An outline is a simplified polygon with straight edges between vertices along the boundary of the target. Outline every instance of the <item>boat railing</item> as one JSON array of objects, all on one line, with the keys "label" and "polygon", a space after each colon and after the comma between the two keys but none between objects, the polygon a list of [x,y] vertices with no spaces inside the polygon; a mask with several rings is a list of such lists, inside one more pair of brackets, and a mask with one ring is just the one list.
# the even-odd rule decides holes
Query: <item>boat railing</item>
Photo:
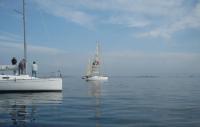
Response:
[{"label": "boat railing", "polygon": [[0,65],[0,71],[10,71],[17,70],[17,65]]}]

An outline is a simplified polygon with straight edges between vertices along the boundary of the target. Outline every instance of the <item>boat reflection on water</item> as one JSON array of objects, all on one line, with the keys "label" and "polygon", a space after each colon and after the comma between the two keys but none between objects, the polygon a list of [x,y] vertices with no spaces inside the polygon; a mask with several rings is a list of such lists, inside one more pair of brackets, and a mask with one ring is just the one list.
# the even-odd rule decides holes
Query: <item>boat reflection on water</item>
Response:
[{"label": "boat reflection on water", "polygon": [[6,93],[0,94],[0,123],[4,125],[8,125],[26,126],[26,124],[32,124],[36,120],[36,116],[38,112],[37,109],[39,107],[43,106],[56,105],[60,105],[62,102],[62,97],[63,99],[62,92],[42,92],[40,93]]},{"label": "boat reflection on water", "polygon": [[93,96],[95,103],[94,101],[94,106],[95,114],[94,118],[96,121],[96,127],[100,127],[100,123],[101,111],[101,96],[102,92],[101,94],[101,89],[103,82],[101,81],[88,81],[89,93],[88,93],[92,98]]}]

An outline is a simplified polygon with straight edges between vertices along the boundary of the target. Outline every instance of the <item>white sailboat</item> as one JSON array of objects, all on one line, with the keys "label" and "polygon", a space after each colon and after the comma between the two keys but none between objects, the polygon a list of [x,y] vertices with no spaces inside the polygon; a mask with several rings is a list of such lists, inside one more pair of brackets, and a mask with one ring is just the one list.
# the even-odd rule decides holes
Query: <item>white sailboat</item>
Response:
[{"label": "white sailboat", "polygon": [[[29,76],[26,72],[28,71],[25,68],[25,74],[23,75],[16,75],[4,74],[0,74],[0,92],[32,92],[51,91],[62,91],[62,79],[61,77],[53,78],[38,78]],[[24,58],[27,65],[27,47],[26,43],[25,20],[25,7],[24,0],[23,1],[23,12],[21,13],[23,16],[23,21],[24,39]],[[17,66],[11,65],[0,65],[0,71],[7,71],[12,70],[17,68]]]},{"label": "white sailboat", "polygon": [[103,80],[108,80],[108,77],[103,75],[102,75],[100,71],[102,62],[100,58],[100,48],[99,43],[97,43],[96,52],[94,57],[91,62],[90,58],[88,64],[87,68],[86,75],[82,77],[84,79],[88,81]]}]

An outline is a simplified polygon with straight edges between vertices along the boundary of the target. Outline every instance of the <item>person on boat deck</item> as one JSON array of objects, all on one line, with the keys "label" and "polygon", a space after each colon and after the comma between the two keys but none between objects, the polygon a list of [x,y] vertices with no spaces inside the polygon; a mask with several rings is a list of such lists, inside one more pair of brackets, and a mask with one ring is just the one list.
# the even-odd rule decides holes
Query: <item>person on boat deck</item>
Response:
[{"label": "person on boat deck", "polygon": [[26,63],[25,59],[22,59],[19,63],[18,67],[19,75],[22,74],[24,74],[25,73]]},{"label": "person on boat deck", "polygon": [[[12,65],[16,66],[17,62],[17,60],[14,56],[11,61]],[[15,76],[17,71],[16,70],[16,67],[13,71],[13,72]]]},{"label": "person on boat deck", "polygon": [[33,77],[37,77],[38,66],[35,61],[33,61],[32,68],[32,75]]}]

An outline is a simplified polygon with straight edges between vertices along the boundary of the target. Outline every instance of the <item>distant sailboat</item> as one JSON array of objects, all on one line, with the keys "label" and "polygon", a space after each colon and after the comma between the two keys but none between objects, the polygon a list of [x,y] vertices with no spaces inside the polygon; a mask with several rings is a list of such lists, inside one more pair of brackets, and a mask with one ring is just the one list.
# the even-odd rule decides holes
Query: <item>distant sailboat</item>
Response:
[{"label": "distant sailboat", "polygon": [[[25,74],[23,75],[14,75],[0,74],[0,92],[29,92],[54,91],[62,91],[62,78],[38,78],[29,76],[26,72],[26,67],[25,69]],[[27,47],[26,40],[25,21],[25,5],[24,0],[23,1],[23,12],[21,13],[23,16],[23,21],[24,39],[24,54],[25,64],[27,64]],[[7,71],[15,69],[15,70],[17,69],[17,65],[0,65],[0,71]]]},{"label": "distant sailboat", "polygon": [[84,79],[89,81],[90,80],[108,80],[108,77],[107,76],[103,76],[100,71],[102,62],[100,58],[100,48],[99,43],[97,43],[96,52],[94,58],[93,57],[91,61],[89,58],[88,67],[87,65],[86,75],[82,77]]}]

